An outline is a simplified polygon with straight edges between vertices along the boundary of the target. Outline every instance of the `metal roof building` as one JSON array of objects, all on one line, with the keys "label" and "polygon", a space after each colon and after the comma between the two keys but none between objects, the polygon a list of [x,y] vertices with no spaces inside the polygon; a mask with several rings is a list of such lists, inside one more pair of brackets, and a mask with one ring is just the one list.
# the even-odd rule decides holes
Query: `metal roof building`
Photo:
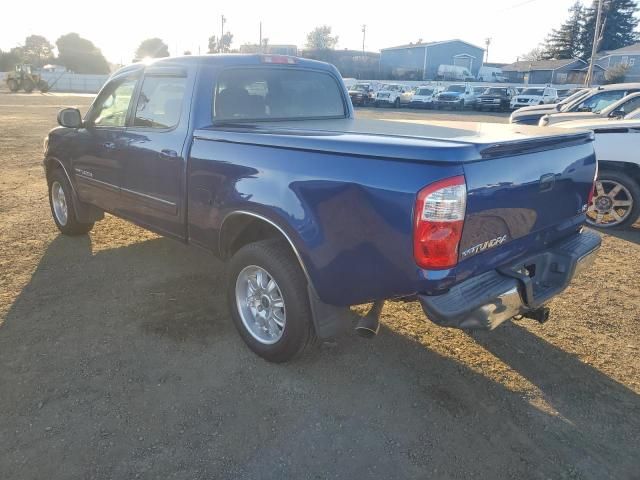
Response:
[{"label": "metal roof building", "polygon": [[454,65],[468,68],[475,78],[484,60],[484,49],[467,42],[457,39],[443,41],[411,44],[381,49],[380,66],[381,73],[384,78],[389,78],[409,80],[436,80],[439,65]]}]

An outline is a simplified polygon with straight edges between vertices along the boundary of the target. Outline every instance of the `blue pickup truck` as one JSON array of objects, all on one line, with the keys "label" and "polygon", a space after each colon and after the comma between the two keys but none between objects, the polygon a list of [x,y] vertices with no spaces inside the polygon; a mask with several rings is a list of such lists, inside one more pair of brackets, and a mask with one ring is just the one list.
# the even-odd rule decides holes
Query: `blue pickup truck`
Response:
[{"label": "blue pickup truck", "polygon": [[63,109],[45,142],[44,163],[53,218],[59,230],[66,235],[86,234],[108,212],[161,234],[205,248],[227,261],[226,286],[231,317],[245,342],[257,354],[275,363],[289,360],[318,338],[330,338],[350,323],[349,306],[373,302],[371,312],[361,319],[361,330],[375,332],[382,302],[391,299],[418,300],[429,319],[445,327],[490,329],[514,317],[548,318],[547,302],[566,287],[574,275],[592,261],[601,239],[583,228],[596,172],[591,133],[506,125],[458,124],[446,127],[417,122],[356,120],[348,93],[336,68],[325,63],[284,56],[260,55],[215,55],[170,58],[123,68],[111,76],[83,118],[75,108]]}]

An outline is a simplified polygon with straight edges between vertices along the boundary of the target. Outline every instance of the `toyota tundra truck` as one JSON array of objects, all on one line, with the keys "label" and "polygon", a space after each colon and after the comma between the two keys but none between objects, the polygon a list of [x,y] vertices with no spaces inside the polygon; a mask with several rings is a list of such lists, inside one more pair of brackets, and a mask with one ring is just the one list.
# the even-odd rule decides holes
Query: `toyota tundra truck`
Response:
[{"label": "toyota tundra truck", "polygon": [[216,55],[170,58],[124,67],[110,77],[84,116],[74,107],[59,111],[58,126],[45,138],[44,163],[53,220],[63,235],[86,235],[107,212],[160,234],[204,248],[227,262],[225,288],[231,318],[249,348],[269,361],[284,362],[298,355],[317,338],[330,338],[352,324],[352,305],[373,303],[370,313],[361,318],[360,329],[375,332],[382,303],[387,300],[418,300],[429,320],[445,327],[489,330],[517,316],[546,320],[549,300],[563,291],[576,274],[590,265],[600,244],[599,236],[583,228],[597,170],[590,132],[506,125],[462,124],[446,127],[420,122],[363,120],[355,118],[347,90],[335,66],[311,60],[275,55]]}]

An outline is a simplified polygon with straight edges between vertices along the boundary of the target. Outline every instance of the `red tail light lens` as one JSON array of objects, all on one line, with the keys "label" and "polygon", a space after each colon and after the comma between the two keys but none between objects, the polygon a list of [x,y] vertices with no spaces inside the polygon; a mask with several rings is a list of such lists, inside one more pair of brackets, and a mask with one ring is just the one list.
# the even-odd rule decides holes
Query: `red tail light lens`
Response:
[{"label": "red tail light lens", "polygon": [[458,249],[464,221],[466,205],[466,186],[464,176],[456,176],[436,182],[423,188],[418,194],[415,207],[414,218],[414,257],[417,264],[421,267],[427,269],[443,269],[455,266],[458,260]]}]

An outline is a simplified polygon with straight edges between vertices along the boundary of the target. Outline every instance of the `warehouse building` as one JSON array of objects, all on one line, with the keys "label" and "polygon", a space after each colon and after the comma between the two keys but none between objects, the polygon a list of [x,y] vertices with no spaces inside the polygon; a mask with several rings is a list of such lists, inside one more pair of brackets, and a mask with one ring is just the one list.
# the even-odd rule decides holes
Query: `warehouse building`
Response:
[{"label": "warehouse building", "polygon": [[459,39],[438,42],[418,43],[381,49],[380,68],[383,78],[410,80],[436,80],[438,76],[438,70],[441,65],[450,65],[467,68],[475,79],[484,60],[484,49]]}]

